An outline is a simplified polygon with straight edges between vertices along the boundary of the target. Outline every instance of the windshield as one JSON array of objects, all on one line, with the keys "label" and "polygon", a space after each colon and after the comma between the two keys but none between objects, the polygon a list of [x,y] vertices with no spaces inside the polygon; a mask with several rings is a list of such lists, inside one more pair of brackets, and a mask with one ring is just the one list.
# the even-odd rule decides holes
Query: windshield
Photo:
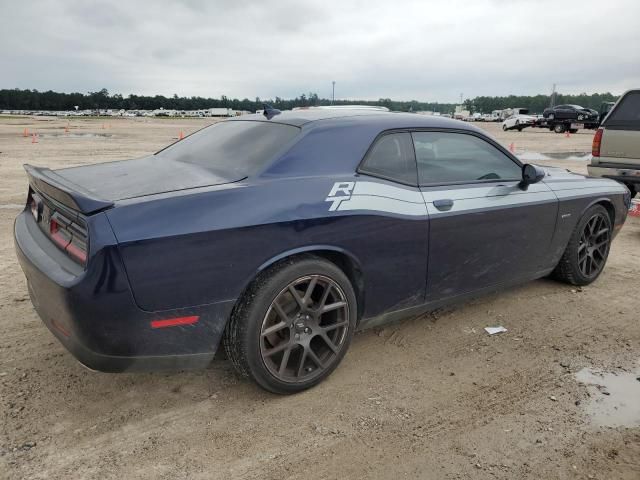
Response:
[{"label": "windshield", "polygon": [[256,121],[245,121],[238,120],[220,122],[205,128],[155,154],[159,157],[175,161],[198,165],[222,176],[227,176],[231,175],[244,177],[254,174],[266,166],[268,161],[284,146],[294,138],[300,131],[299,127],[276,123]]}]

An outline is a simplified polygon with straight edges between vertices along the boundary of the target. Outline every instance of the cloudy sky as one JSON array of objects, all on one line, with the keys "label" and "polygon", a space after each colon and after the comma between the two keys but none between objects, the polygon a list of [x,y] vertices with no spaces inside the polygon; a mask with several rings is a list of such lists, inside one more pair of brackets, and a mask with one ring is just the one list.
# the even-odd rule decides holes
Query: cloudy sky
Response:
[{"label": "cloudy sky", "polygon": [[0,35],[0,88],[28,88],[86,92],[106,88],[112,93],[165,94],[260,98],[293,97],[305,92],[317,92],[322,98],[331,96],[331,81],[336,80],[336,98],[416,100],[450,102],[480,95],[492,95],[549,93],[554,82],[562,93],[620,92],[640,85],[640,0],[559,1],[531,0],[406,1],[290,0],[275,1],[211,0],[157,1],[78,1],[74,0],[3,2]]}]

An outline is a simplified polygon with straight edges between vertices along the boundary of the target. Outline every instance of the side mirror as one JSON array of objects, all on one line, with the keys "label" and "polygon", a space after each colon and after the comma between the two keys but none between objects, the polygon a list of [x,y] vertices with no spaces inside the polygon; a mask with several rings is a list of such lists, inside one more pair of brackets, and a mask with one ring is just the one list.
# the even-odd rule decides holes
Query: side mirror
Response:
[{"label": "side mirror", "polygon": [[546,174],[544,169],[538,166],[530,164],[525,164],[522,168],[522,177],[521,186],[526,189],[528,185],[540,182],[544,178]]}]

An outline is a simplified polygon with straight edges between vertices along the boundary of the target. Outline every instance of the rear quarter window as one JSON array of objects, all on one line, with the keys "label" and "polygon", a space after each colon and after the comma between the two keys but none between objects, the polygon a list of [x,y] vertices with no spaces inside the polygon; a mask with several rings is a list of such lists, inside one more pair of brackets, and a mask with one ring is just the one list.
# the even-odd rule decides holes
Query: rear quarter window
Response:
[{"label": "rear quarter window", "polygon": [[284,124],[258,121],[248,121],[236,120],[216,123],[195,133],[157,153],[157,157],[198,165],[222,176],[238,176],[245,177],[256,173],[268,166],[269,161],[290,142],[295,138],[300,131],[298,127]]},{"label": "rear quarter window", "polygon": [[362,165],[359,169],[360,172],[405,184],[413,185],[417,185],[417,171],[411,136],[408,132],[400,132],[398,133],[388,133],[378,138],[369,151]]},{"label": "rear quarter window", "polygon": [[640,91],[634,91],[628,93],[623,97],[615,108],[610,112],[603,125],[608,128],[619,129],[640,130]]}]

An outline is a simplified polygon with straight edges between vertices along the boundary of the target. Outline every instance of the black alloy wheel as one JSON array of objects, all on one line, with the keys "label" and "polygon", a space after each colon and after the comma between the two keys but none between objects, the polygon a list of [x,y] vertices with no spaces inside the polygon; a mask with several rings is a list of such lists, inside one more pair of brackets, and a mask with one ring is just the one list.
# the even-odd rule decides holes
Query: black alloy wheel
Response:
[{"label": "black alloy wheel", "polygon": [[349,311],[345,293],[335,281],[322,275],[310,275],[295,280],[285,287],[272,302],[262,322],[260,348],[261,357],[266,367],[273,376],[284,382],[303,382],[315,378],[331,367],[346,340],[349,323]]},{"label": "black alloy wheel", "polygon": [[588,278],[596,277],[600,273],[604,266],[608,253],[611,234],[608,215],[598,212],[591,217],[586,223],[582,231],[577,252],[578,258],[578,265],[582,274]]},{"label": "black alloy wheel", "polygon": [[336,368],[346,353],[355,329],[358,313],[356,296],[350,280],[337,265],[325,259],[309,254],[305,254],[281,262],[259,274],[239,301],[225,330],[223,342],[228,357],[241,375],[251,378],[262,387],[274,393],[287,394],[299,392],[320,383]]},{"label": "black alloy wheel", "polygon": [[610,215],[603,205],[597,204],[587,209],[577,224],[562,256],[552,274],[557,279],[573,285],[587,285],[595,281],[603,270],[609,253],[612,237],[612,220]]}]

